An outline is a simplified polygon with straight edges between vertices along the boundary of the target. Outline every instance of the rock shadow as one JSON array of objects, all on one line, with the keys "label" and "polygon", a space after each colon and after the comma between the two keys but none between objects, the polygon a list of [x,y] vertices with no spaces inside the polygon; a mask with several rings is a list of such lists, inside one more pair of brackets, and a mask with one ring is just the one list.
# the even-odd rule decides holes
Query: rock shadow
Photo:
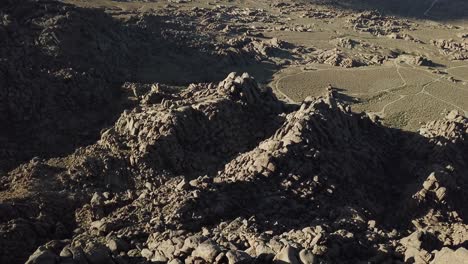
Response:
[{"label": "rock shadow", "polygon": [[[453,158],[462,154],[464,149],[449,142],[445,146],[441,146],[418,134],[381,126],[366,119],[360,119],[355,116],[337,114],[333,119],[341,119],[340,125],[318,125],[325,132],[314,142],[322,142],[314,146],[306,136],[305,142],[290,146],[287,155],[272,160],[278,169],[273,175],[253,175],[253,180],[215,180],[209,188],[201,190],[197,198],[183,206],[179,211],[181,216],[179,220],[183,227],[192,230],[199,230],[204,226],[214,227],[225,221],[229,222],[239,217],[246,219],[255,219],[254,224],[259,233],[271,231],[275,234],[321,225],[331,233],[338,230],[346,230],[352,233],[358,238],[347,241],[342,237],[330,237],[329,244],[338,243],[352,250],[347,251],[351,260],[366,260],[375,255],[366,237],[368,220],[376,220],[380,228],[390,231],[394,229],[403,234],[415,228],[411,221],[425,215],[432,210],[440,210],[444,212],[455,210],[465,217],[466,210],[461,201],[465,201],[468,196],[465,191],[451,191],[452,196],[446,204],[433,201],[418,203],[413,196],[423,188],[423,184],[429,174],[442,162],[450,163]],[[314,160],[303,152],[304,148],[312,147],[320,151],[321,158]],[[467,186],[468,182],[458,176],[459,186]],[[457,162],[462,170],[466,167],[463,163]],[[353,139],[349,140],[345,135],[350,134]],[[330,129],[340,127],[341,131]]]},{"label": "rock shadow", "polygon": [[103,10],[82,8],[55,1],[20,0],[16,1],[3,1],[0,5],[0,13],[9,18],[0,24],[0,44],[3,48],[0,52],[0,121],[3,125],[0,131],[0,174],[35,156],[46,158],[61,156],[73,152],[76,148],[94,143],[99,137],[102,129],[113,124],[123,110],[135,106],[121,89],[122,84],[127,81],[143,83],[160,82],[179,85],[195,82],[208,82],[221,80],[230,72],[250,66],[268,79],[276,68],[275,64],[218,53],[215,46],[207,36],[198,35],[191,23],[183,23],[187,18],[175,18],[162,15],[149,15],[135,16],[125,21],[113,17]]}]

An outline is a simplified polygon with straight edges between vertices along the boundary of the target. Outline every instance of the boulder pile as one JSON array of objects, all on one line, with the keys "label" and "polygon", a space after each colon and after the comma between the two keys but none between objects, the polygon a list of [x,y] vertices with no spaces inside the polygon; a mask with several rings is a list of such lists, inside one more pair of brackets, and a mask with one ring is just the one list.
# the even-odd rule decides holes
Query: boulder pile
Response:
[{"label": "boulder pile", "polygon": [[415,29],[416,25],[408,20],[396,18],[397,17],[387,16],[382,15],[377,11],[366,11],[358,14],[350,18],[348,21],[354,30],[360,32],[367,32],[373,35],[378,36],[385,36],[403,31],[409,31]]},{"label": "boulder pile", "polygon": [[468,60],[468,41],[466,41],[458,42],[452,39],[447,40],[443,39],[439,39],[437,40],[432,40],[431,42],[434,46],[438,47],[441,54],[448,56],[453,60]]},{"label": "boulder pile", "polygon": [[46,160],[34,159],[12,171],[3,178],[0,232],[1,261],[7,263],[133,263],[353,263],[361,261],[388,263],[411,260],[415,263],[440,263],[431,260],[463,259],[468,233],[465,223],[468,180],[466,174],[468,119],[454,110],[445,119],[426,124],[417,135],[387,128],[363,114],[356,114],[340,101],[332,88],[324,98],[308,98],[300,105],[287,105],[277,99],[269,89],[260,88],[249,74],[230,73],[222,82],[192,84],[182,91],[155,84],[150,87],[126,83],[138,93],[138,106],[122,114],[112,127],[103,131],[98,142],[63,158]]}]

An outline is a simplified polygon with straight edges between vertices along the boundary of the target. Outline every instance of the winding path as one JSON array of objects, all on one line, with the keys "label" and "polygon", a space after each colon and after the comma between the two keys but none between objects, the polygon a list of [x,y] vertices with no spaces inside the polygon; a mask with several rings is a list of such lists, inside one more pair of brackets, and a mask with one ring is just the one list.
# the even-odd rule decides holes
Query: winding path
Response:
[{"label": "winding path", "polygon": [[[400,70],[402,68],[395,60],[393,66],[404,84],[394,87],[388,88],[384,90],[380,90],[376,92],[364,93],[350,93],[347,95],[370,95],[374,93],[389,93],[395,95],[399,97],[383,106],[381,111],[375,112],[370,112],[368,113],[376,114],[383,117],[385,116],[385,111],[388,107],[397,102],[411,95],[404,95],[391,91],[393,90],[406,87],[408,82],[401,73]],[[457,105],[444,99],[438,97],[425,90],[427,89],[425,88],[434,83],[439,82],[443,79],[443,76],[436,78],[428,74],[423,74],[432,80],[422,86],[420,91],[411,96],[416,96],[420,94],[424,94],[429,96],[436,100],[452,106],[459,110],[463,111],[466,116],[468,116],[468,111]],[[311,72],[302,68],[300,72],[287,75],[283,76],[277,80],[275,82],[274,88],[279,94],[285,98],[288,103],[292,103],[297,104],[297,102],[292,99],[280,89],[279,84],[284,79],[309,72]],[[468,91],[468,89],[465,89],[447,82],[444,82],[444,84],[464,91]],[[454,69],[455,68],[468,67],[468,64],[464,65],[446,68],[446,70]],[[414,66],[406,64],[413,69],[419,71],[419,69]],[[313,71],[316,72],[327,70],[331,69],[317,69]],[[357,69],[338,69],[341,70],[349,70],[347,71],[359,70]],[[376,68],[368,68],[370,69],[358,69],[360,70],[373,70]]]}]

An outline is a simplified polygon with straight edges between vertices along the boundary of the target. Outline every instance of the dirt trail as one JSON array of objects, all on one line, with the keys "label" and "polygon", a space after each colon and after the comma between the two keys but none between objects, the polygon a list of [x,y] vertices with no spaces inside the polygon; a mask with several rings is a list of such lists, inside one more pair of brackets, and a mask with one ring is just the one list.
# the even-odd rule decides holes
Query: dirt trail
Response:
[{"label": "dirt trail", "polygon": [[[344,93],[354,96],[370,96],[377,93],[388,93],[396,95],[399,97],[383,106],[381,110],[376,112],[369,112],[369,113],[378,115],[385,118],[385,109],[391,105],[407,97],[409,95],[402,95],[391,90],[398,90],[407,86],[407,82],[400,72],[401,67],[395,60],[393,67],[398,74],[403,83],[402,85],[396,87],[392,87],[374,92],[368,93]],[[433,80],[432,81],[422,86],[420,91],[414,95],[422,94],[426,94],[430,96],[436,100],[443,102],[454,107],[454,109],[461,110],[465,115],[468,114],[468,111],[457,105],[453,103],[438,97],[426,91],[425,88],[430,85],[434,83],[439,82],[445,77],[443,76],[436,78],[429,74],[425,75]],[[283,76],[275,81],[275,89],[284,97],[290,102],[294,102],[295,101],[288,97],[286,93],[279,88],[279,83],[284,80],[301,74],[307,73],[309,71],[301,69],[301,72]],[[374,68],[370,69],[340,69],[336,70],[337,72],[342,71],[353,71],[374,70]],[[443,83],[456,89],[465,90],[465,89],[455,85],[449,83],[446,81]],[[455,68],[466,67],[466,65],[451,67],[446,69],[447,71]],[[316,72],[324,71],[328,71],[332,69],[317,69]],[[413,69],[420,70],[414,66],[408,65]]]}]

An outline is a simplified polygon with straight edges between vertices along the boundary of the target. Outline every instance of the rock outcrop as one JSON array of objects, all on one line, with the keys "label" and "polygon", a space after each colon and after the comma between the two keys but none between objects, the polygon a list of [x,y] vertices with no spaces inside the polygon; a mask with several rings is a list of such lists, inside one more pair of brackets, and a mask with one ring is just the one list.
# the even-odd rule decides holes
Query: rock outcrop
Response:
[{"label": "rock outcrop", "polygon": [[140,261],[182,263],[284,263],[355,262],[366,260],[381,262],[413,259],[418,263],[428,263],[433,259],[444,259],[438,251],[444,246],[462,251],[468,235],[464,220],[466,216],[466,172],[468,120],[455,110],[443,120],[432,122],[421,128],[420,134],[410,134],[387,128],[363,115],[351,112],[349,107],[340,103],[332,89],[323,98],[308,98],[299,106],[285,104],[277,100],[270,90],[259,88],[254,79],[247,74],[232,73],[219,83],[193,84],[183,90],[172,90],[154,85],[139,97],[140,105],[122,114],[112,127],[102,132],[100,140],[95,144],[78,150],[67,158],[33,161],[10,172],[4,181],[3,197],[8,197],[1,207],[3,218],[0,225],[2,261],[11,263],[27,259],[15,249],[21,248],[30,250],[29,263],[66,263],[85,260],[89,263],[136,263]]},{"label": "rock outcrop", "polygon": [[468,43],[466,40],[461,42],[458,42],[452,39],[447,40],[443,39],[439,39],[437,40],[432,40],[431,43],[438,48],[441,54],[448,56],[453,60],[459,60],[461,61],[468,60]]}]

